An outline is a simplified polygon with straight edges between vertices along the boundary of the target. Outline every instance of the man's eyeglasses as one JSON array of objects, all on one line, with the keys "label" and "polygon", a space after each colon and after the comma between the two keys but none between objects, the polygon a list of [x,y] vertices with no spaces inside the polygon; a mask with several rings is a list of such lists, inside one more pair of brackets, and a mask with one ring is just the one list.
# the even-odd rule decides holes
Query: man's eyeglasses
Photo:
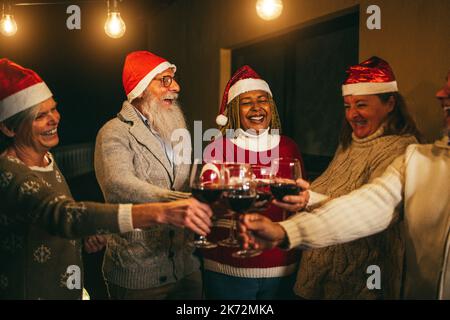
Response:
[{"label": "man's eyeglasses", "polygon": [[167,75],[159,78],[155,78],[151,81],[156,80],[160,80],[163,87],[170,87],[172,83],[174,80],[177,81],[177,77],[174,76],[174,77]]}]

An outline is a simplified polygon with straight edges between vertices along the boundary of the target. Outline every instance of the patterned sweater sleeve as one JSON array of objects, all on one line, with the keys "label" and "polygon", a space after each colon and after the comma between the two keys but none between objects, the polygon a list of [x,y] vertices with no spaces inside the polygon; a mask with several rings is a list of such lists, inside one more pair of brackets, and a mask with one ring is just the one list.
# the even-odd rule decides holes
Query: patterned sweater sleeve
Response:
[{"label": "patterned sweater sleeve", "polygon": [[44,180],[24,165],[2,162],[0,174],[1,178],[0,209],[12,219],[21,223],[38,225],[53,235],[73,239],[100,233],[120,233],[119,222],[119,205],[104,204],[89,202],[76,202],[71,198],[62,195],[46,184]]}]

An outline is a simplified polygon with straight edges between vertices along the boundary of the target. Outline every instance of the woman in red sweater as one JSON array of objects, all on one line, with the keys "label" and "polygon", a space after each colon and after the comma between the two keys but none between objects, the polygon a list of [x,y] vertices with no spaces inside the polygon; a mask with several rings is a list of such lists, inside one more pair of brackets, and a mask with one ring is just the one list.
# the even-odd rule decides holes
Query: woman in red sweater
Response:
[{"label": "woman in red sweater", "polygon": [[[300,160],[303,178],[305,176],[301,155],[295,142],[288,137],[280,135],[281,128],[277,110],[268,84],[253,70],[248,66],[244,66],[235,73],[228,83],[224,93],[220,113],[216,120],[223,135],[205,148],[203,156],[205,161],[212,160],[219,160],[224,162],[256,164],[269,167],[273,159],[283,157],[296,158]],[[295,282],[295,277],[301,253],[297,250],[283,251],[277,248],[267,251],[255,257],[242,259],[231,257],[237,248],[220,246],[213,249],[206,249],[202,251],[204,259],[204,284],[207,299],[227,300],[232,299],[244,299],[248,300],[261,299],[288,299],[293,297],[292,289]],[[230,219],[219,219],[208,238],[212,241],[217,242],[229,237],[229,229],[232,223]],[[282,209],[271,204],[263,214],[278,222],[283,219]]]}]

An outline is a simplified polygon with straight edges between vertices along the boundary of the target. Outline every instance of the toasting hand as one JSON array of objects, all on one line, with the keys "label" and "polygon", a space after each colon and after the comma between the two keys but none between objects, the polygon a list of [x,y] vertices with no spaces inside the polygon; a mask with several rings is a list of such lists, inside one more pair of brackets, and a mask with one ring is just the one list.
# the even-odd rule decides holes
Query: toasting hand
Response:
[{"label": "toasting hand", "polygon": [[309,194],[308,190],[310,186],[308,182],[302,179],[296,179],[296,185],[298,189],[298,195],[287,195],[283,197],[282,201],[274,200],[273,203],[277,206],[290,212],[296,212],[301,210],[305,208],[308,203],[309,199]]},{"label": "toasting hand", "polygon": [[183,200],[179,200],[163,204],[163,213],[160,217],[161,219],[160,223],[165,223],[180,227],[185,227],[200,235],[205,235],[210,232],[212,212],[210,207],[206,204],[204,204],[193,198]]},{"label": "toasting hand", "polygon": [[244,248],[265,249],[270,249],[283,243],[286,238],[286,233],[280,224],[273,222],[268,218],[259,214],[245,214],[240,217],[239,226],[238,225],[239,236],[242,242]]},{"label": "toasting hand", "polygon": [[91,236],[84,239],[84,247],[85,251],[89,254],[98,252],[102,250],[106,245],[107,244],[107,240],[106,236],[100,235],[93,235],[95,236]]}]

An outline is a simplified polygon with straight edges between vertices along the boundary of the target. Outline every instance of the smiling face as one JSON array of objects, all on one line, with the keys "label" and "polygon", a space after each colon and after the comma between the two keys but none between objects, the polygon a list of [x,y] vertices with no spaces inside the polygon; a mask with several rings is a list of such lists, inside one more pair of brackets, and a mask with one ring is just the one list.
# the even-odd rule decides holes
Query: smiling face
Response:
[{"label": "smiling face", "polygon": [[389,113],[393,110],[395,102],[394,98],[390,97],[386,103],[383,103],[377,95],[359,95],[355,96],[344,96],[345,115],[346,119],[350,125],[354,133],[357,138],[365,138],[376,132],[387,118]]},{"label": "smiling face", "polygon": [[[6,135],[14,139],[13,146],[14,144],[16,150],[21,150],[21,153],[26,155],[31,158],[41,157],[60,142],[57,131],[60,119],[60,115],[56,109],[56,103],[53,98],[49,98],[41,103],[29,112],[33,112],[28,116],[33,117],[29,120],[24,120],[17,129],[9,130]],[[5,127],[4,126],[2,132],[4,132]]]},{"label": "smiling face", "polygon": [[245,130],[252,129],[258,133],[262,130],[268,129],[272,119],[272,114],[270,102],[268,93],[264,91],[260,90],[256,90],[241,94],[239,97],[239,111],[241,128]]},{"label": "smiling face", "polygon": [[[180,92],[180,87],[176,80],[174,79],[175,73],[172,68],[168,68],[163,72],[159,74],[151,81],[146,90],[149,95],[153,98],[157,100],[162,106],[170,107],[174,104],[178,97],[178,93]],[[164,86],[162,81],[163,77],[170,77],[173,79],[168,87]]]},{"label": "smiling face", "polygon": [[40,108],[35,119],[32,124],[32,132],[31,139],[34,149],[39,152],[47,152],[50,148],[54,147],[59,143],[59,139],[57,131],[60,119],[60,115],[56,108],[57,105],[53,98],[49,98],[49,99],[41,103]]}]

